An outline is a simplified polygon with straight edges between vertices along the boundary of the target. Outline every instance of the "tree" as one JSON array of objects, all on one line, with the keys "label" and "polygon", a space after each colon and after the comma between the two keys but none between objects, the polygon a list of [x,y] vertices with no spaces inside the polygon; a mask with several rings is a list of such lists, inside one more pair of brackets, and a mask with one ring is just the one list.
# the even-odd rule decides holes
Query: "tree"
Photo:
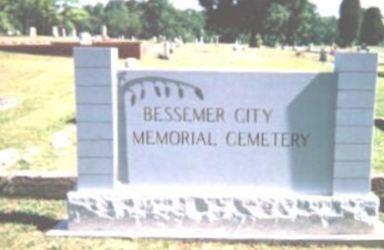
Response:
[{"label": "tree", "polygon": [[54,0],[13,0],[15,1],[10,1],[13,8],[11,15],[11,19],[13,20],[13,26],[21,31],[25,34],[27,34],[29,30],[29,27],[33,26],[37,28],[38,32],[41,34],[51,34],[51,26],[57,23],[57,14]]},{"label": "tree", "polygon": [[339,37],[340,39],[339,44],[342,46],[350,46],[356,39],[358,34],[360,21],[360,12],[361,8],[359,0],[343,0],[343,1],[340,7],[340,17],[338,25],[339,31]]},{"label": "tree", "polygon": [[84,31],[89,29],[90,23],[89,24],[90,18],[89,13],[82,8],[66,8],[61,14],[59,18],[60,20],[61,25],[67,29],[70,30]]},{"label": "tree", "polygon": [[14,28],[14,24],[13,26],[14,20],[11,19],[12,15],[10,14],[13,13],[13,5],[9,4],[9,0],[0,0],[0,33],[5,33],[8,31],[12,31]]},{"label": "tree", "polygon": [[107,26],[109,35],[113,37],[117,37],[123,35],[128,36],[137,35],[140,31],[140,27],[141,23],[139,22],[140,18],[137,13],[132,12],[129,8],[124,1],[112,1],[107,4],[104,11],[105,23]]},{"label": "tree", "polygon": [[384,28],[382,20],[382,16],[379,8],[375,7],[374,7],[367,9],[364,15],[364,16],[361,28],[360,37],[360,41],[368,45],[378,45],[384,38]]},{"label": "tree", "polygon": [[262,34],[265,26],[265,21],[268,14],[268,10],[272,3],[272,0],[236,0],[238,1],[230,0],[200,0],[200,4],[206,9],[207,19],[208,25],[216,31],[222,36],[222,41],[231,41],[241,34],[249,36],[249,43],[250,47],[256,47],[257,44],[256,39],[257,36]]},{"label": "tree", "polygon": [[306,43],[309,41],[302,41],[307,39],[303,38],[308,35],[307,32],[312,28],[313,18],[316,16],[315,7],[314,5],[308,2],[308,0],[294,0],[290,1],[280,0],[280,2],[286,6],[289,10],[290,16],[287,22],[285,30],[285,39],[286,37],[285,43],[290,45],[294,45],[297,43]]},{"label": "tree", "polygon": [[221,42],[234,42],[241,33],[244,33],[243,28],[240,22],[242,21],[241,14],[237,5],[235,5],[235,2],[231,0],[199,0],[201,6],[205,7],[206,17],[206,25],[210,32],[219,34]]},{"label": "tree", "polygon": [[89,21],[89,26],[88,31],[94,34],[100,34],[101,28],[106,22],[105,13],[103,4],[99,3],[93,6],[92,5],[86,6],[84,8],[88,13],[90,18]]},{"label": "tree", "polygon": [[285,34],[284,30],[286,29],[286,26],[290,16],[290,12],[287,7],[282,4],[277,3],[273,3],[271,6],[267,17],[265,26],[264,39],[263,39],[265,44],[271,46],[275,46],[276,44],[277,43],[285,40]]},{"label": "tree", "polygon": [[250,0],[238,0],[239,10],[239,15],[242,20],[241,25],[245,31],[249,33],[250,37],[249,44],[250,47],[257,47],[257,43],[256,39],[257,35],[261,35],[264,31],[266,19],[268,15],[268,11],[273,1],[267,0],[256,0],[258,1]]}]

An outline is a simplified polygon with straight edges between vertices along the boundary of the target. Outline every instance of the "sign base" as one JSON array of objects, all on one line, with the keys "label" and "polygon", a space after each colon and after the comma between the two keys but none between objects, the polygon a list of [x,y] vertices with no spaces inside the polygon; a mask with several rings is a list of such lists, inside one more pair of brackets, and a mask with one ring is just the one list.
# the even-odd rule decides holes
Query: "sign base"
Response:
[{"label": "sign base", "polygon": [[91,190],[71,192],[68,195],[69,214],[68,227],[71,232],[117,232],[135,237],[157,237],[184,238],[225,238],[229,236],[240,239],[245,236],[253,238],[259,235],[299,235],[366,234],[373,233],[378,220],[379,199],[373,194],[357,195],[320,196],[285,193],[247,188],[212,188],[202,187],[198,188],[172,187],[163,188],[149,187],[130,187],[125,189],[110,191]]}]

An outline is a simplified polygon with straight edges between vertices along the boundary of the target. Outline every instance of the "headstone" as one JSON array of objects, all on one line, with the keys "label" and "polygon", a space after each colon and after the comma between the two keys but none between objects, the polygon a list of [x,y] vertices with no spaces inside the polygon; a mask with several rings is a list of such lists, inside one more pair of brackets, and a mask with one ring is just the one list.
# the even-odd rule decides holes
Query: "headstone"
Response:
[{"label": "headstone", "polygon": [[80,32],[80,44],[83,45],[91,45],[92,43],[92,37],[90,33],[86,32],[82,32],[81,34]]},{"label": "headstone", "polygon": [[171,46],[170,42],[167,41],[163,43],[163,51],[160,55],[160,58],[163,59],[169,60],[171,56],[172,52],[171,51]]},{"label": "headstone", "polygon": [[320,56],[319,61],[322,62],[327,62],[328,60],[328,56],[326,51],[323,47],[320,52]]},{"label": "headstone", "polygon": [[172,54],[174,53],[176,48],[176,44],[173,42],[169,42],[169,53]]},{"label": "headstone", "polygon": [[67,32],[65,28],[63,28],[65,27],[61,28],[61,36],[63,37],[67,37]]},{"label": "headstone", "polygon": [[181,37],[177,37],[175,38],[173,43],[175,47],[181,47],[184,43],[183,39]]},{"label": "headstone", "polygon": [[29,30],[29,37],[36,37],[37,35],[37,29],[34,27],[30,27]]},{"label": "headstone", "polygon": [[108,39],[108,30],[106,25],[103,25],[101,28],[101,36],[103,40]]},{"label": "headstone", "polygon": [[370,192],[371,147],[375,88],[377,69],[377,54],[336,54],[335,73],[264,73],[252,71],[143,70],[117,70],[117,50],[106,48],[76,48],[74,53],[77,91],[78,166],[79,172],[77,190],[68,194],[69,214],[69,229],[77,233],[94,231],[98,234],[144,237],[251,239],[261,235],[288,233],[309,234],[365,234],[373,231],[378,221],[378,198]]},{"label": "headstone", "polygon": [[137,58],[134,58],[133,57],[125,59],[125,63],[124,64],[125,68],[130,69],[135,68],[137,66],[138,62]]},{"label": "headstone", "polygon": [[53,26],[52,29],[52,36],[56,38],[59,37],[59,31],[57,26]]}]

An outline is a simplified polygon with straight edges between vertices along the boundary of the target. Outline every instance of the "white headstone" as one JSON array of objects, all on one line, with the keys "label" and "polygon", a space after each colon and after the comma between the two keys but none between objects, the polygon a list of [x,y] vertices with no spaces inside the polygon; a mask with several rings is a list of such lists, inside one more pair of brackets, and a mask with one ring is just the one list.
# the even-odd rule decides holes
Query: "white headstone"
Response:
[{"label": "white headstone", "polygon": [[163,43],[163,51],[162,56],[163,54],[164,59],[170,59],[172,53],[171,52],[171,43],[167,41]]},{"label": "white headstone", "polygon": [[101,28],[101,35],[103,39],[107,39],[108,37],[108,29],[106,25],[103,25]]},{"label": "white headstone", "polygon": [[29,30],[29,36],[32,37],[36,37],[37,35],[37,29],[34,27],[30,27]]},{"label": "white headstone", "polygon": [[52,26],[52,36],[56,38],[59,37],[59,31],[57,26]]}]

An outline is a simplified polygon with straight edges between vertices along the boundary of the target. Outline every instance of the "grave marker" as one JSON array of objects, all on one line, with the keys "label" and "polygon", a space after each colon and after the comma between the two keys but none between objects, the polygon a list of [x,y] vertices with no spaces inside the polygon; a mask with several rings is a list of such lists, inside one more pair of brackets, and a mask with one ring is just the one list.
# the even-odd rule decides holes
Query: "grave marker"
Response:
[{"label": "grave marker", "polygon": [[52,36],[56,38],[59,37],[59,31],[57,26],[53,26],[52,29]]},{"label": "grave marker", "polygon": [[32,37],[36,37],[37,35],[37,31],[36,27],[30,27],[29,30],[29,36]]}]

